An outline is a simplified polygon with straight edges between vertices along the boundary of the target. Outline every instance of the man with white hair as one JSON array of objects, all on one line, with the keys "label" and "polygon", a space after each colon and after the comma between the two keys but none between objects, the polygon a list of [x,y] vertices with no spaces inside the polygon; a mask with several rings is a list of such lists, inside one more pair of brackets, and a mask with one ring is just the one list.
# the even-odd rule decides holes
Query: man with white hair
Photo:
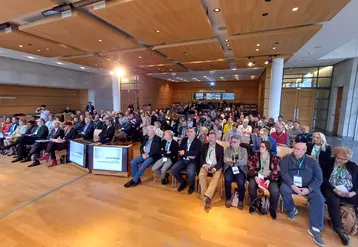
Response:
[{"label": "man with white hair", "polygon": [[147,168],[149,167],[160,158],[159,153],[161,145],[161,138],[155,134],[155,130],[156,130],[154,126],[151,125],[147,127],[147,131],[148,135],[144,137],[140,147],[140,155],[132,160],[131,163],[132,179],[123,186],[126,188],[137,186],[141,181],[141,177],[144,173]]},{"label": "man with white hair", "polygon": [[249,124],[248,126],[249,121],[248,119],[244,119],[243,122],[243,124],[239,126],[239,131],[240,129],[242,133],[246,135],[250,135],[252,132],[252,128]]},{"label": "man with white hair", "polygon": [[315,243],[320,246],[325,246],[320,232],[324,227],[324,199],[320,188],[323,181],[322,171],[316,160],[306,155],[307,147],[305,143],[296,143],[293,149],[293,153],[283,158],[280,163],[280,167],[282,182],[280,190],[284,202],[284,206],[288,212],[288,218],[293,221],[298,212],[291,194],[296,194],[308,198],[310,205],[310,226],[307,233],[312,237]]}]

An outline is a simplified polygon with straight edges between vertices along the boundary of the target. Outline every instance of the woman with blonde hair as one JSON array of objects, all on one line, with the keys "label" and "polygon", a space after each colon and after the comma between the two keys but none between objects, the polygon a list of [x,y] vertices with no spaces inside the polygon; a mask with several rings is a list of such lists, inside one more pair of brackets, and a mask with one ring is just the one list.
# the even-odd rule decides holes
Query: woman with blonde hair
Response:
[{"label": "woman with blonde hair", "polygon": [[148,112],[144,110],[145,111],[141,110],[140,112],[142,123],[140,125],[141,129],[142,127],[142,132],[143,136],[147,135],[147,127],[151,125],[151,119],[148,114]]},{"label": "woman with blonde hair", "polygon": [[323,167],[323,183],[321,187],[325,198],[333,229],[340,239],[343,245],[347,247],[350,243],[350,240],[343,229],[341,221],[341,213],[340,208],[342,203],[352,205],[356,208],[358,205],[358,168],[357,164],[351,161],[352,156],[352,152],[349,148],[343,147],[335,147],[333,151],[334,158],[331,158]]},{"label": "woman with blonde hair", "polygon": [[315,132],[312,137],[312,143],[307,143],[307,149],[306,154],[312,156],[320,165],[322,169],[329,161],[331,157],[331,148],[327,143],[326,138],[324,134],[320,132]]},{"label": "woman with blonde hair", "polygon": [[208,135],[209,131],[207,127],[201,127],[200,129],[200,133],[198,137],[197,137],[201,142],[201,144],[207,143],[209,141],[208,139]]}]

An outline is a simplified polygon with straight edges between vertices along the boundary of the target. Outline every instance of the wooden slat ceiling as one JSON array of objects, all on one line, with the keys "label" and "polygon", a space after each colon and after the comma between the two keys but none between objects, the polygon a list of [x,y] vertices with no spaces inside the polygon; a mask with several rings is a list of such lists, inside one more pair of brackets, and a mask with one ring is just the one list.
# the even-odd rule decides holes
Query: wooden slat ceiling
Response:
[{"label": "wooden slat ceiling", "polygon": [[[318,23],[328,21],[340,11],[345,6],[351,1],[349,0],[274,0],[270,1],[258,0],[220,0],[220,5],[229,35],[273,29]],[[293,13],[292,9],[298,6],[298,10]],[[268,16],[263,16],[262,13],[268,13]]]},{"label": "wooden slat ceiling", "polygon": [[6,32],[0,32],[0,47],[41,56],[46,57],[54,57],[72,55],[79,54],[82,52],[80,51],[58,43],[40,38],[36,36],[32,35],[13,29],[12,32],[4,33]]},{"label": "wooden slat ceiling", "polygon": [[29,15],[41,13],[41,11],[57,6],[57,4],[52,0],[37,0],[33,1],[29,0],[0,0],[0,23],[3,23],[11,21],[16,18],[22,17],[26,15]]},{"label": "wooden slat ceiling", "polygon": [[162,65],[152,66],[140,66],[139,68],[144,70],[150,73],[162,73],[179,72],[186,72],[187,70],[181,66],[176,64],[160,64]]},{"label": "wooden slat ceiling", "polygon": [[187,68],[194,71],[200,71],[217,70],[221,70],[230,69],[227,60],[221,60],[217,61],[207,61],[203,62],[187,63],[182,64]]},{"label": "wooden slat ceiling", "polygon": [[149,65],[166,64],[170,62],[168,59],[161,55],[147,48],[140,48],[136,49],[116,52],[103,53],[99,54],[102,56],[108,57],[114,60],[117,60],[129,65],[133,65],[137,66],[144,65]]},{"label": "wooden slat ceiling", "polygon": [[139,46],[137,43],[118,32],[110,28],[90,17],[79,12],[73,12],[72,16],[63,18],[59,16],[50,17],[44,20],[20,26],[20,30],[48,39],[72,46],[85,51],[94,52],[103,52],[108,51],[134,48]]},{"label": "wooden slat ceiling", "polygon": [[95,55],[87,54],[84,54],[76,56],[63,57],[59,58],[61,61],[73,63],[96,68],[103,68],[112,69],[113,65],[114,64],[112,60]]},{"label": "wooden slat ceiling", "polygon": [[238,58],[252,56],[275,55],[280,54],[292,54],[296,52],[310,39],[321,29],[322,25],[311,25],[309,26],[300,27],[294,28],[289,28],[272,31],[267,31],[247,34],[234,36],[230,37],[229,39],[233,49],[235,58]]},{"label": "wooden slat ceiling", "polygon": [[212,60],[225,59],[225,55],[220,44],[217,39],[208,39],[210,40],[194,41],[167,45],[155,46],[154,49],[175,60],[181,62],[207,61]]},{"label": "wooden slat ceiling", "polygon": [[[269,63],[265,64],[265,62],[269,62],[269,57],[267,56],[259,56],[261,57],[246,58],[239,58],[235,59],[235,61],[238,69],[239,68],[252,68],[265,67],[269,66]],[[285,55],[281,56],[276,56],[284,58],[285,62],[289,60],[291,57],[291,55]],[[252,63],[254,60],[255,64],[254,66],[250,66],[247,64],[251,61]],[[277,57],[273,56],[272,59],[276,58]]]},{"label": "wooden slat ceiling", "polygon": [[214,36],[214,32],[200,0],[139,0],[131,1],[120,0],[107,3],[107,7],[102,9],[93,10],[94,14],[133,36],[144,43],[150,45],[189,40]]}]

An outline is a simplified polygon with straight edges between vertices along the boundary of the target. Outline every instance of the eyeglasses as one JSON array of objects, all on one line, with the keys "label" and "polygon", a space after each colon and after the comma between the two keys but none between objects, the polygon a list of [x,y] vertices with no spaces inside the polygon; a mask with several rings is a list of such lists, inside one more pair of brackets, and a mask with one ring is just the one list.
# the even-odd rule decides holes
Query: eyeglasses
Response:
[{"label": "eyeglasses", "polygon": [[342,161],[347,161],[349,160],[345,158],[341,158],[337,156],[335,158]]},{"label": "eyeglasses", "polygon": [[238,141],[231,141],[232,144],[238,143]]},{"label": "eyeglasses", "polygon": [[260,148],[266,148],[266,146],[260,146]]}]

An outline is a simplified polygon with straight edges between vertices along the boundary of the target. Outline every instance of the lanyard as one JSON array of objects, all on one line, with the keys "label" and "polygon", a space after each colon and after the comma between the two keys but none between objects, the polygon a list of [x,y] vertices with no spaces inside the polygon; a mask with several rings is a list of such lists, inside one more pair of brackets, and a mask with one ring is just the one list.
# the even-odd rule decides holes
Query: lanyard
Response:
[{"label": "lanyard", "polygon": [[304,138],[306,139],[310,134],[309,132],[307,135],[303,134]]},{"label": "lanyard", "polygon": [[346,164],[342,165],[343,166],[339,168],[340,167],[336,167],[339,169],[336,170],[338,170],[337,174],[338,172],[338,183],[341,184],[343,170],[347,167],[344,165]]},{"label": "lanyard", "polygon": [[276,137],[275,138],[277,142],[278,140],[284,133],[282,132],[278,137],[277,133],[276,131]]},{"label": "lanyard", "polygon": [[300,161],[296,161],[296,166],[297,164],[298,162],[298,171],[297,175],[300,176],[300,170],[304,161],[306,156],[304,155],[302,160],[299,162]]},{"label": "lanyard", "polygon": [[187,140],[187,151],[191,150],[190,149],[190,148],[192,141],[190,141],[189,137]]},{"label": "lanyard", "polygon": [[184,136],[186,132],[186,127],[183,127],[182,132],[182,136]]},{"label": "lanyard", "polygon": [[315,152],[316,160],[318,160],[320,152],[320,148],[318,145],[318,148],[315,144],[313,147],[313,148]]},{"label": "lanyard", "polygon": [[168,153],[169,149],[171,142],[167,141],[166,144],[165,149]]},{"label": "lanyard", "polygon": [[209,152],[209,159],[211,159],[211,155],[214,150],[215,146],[215,145],[211,147],[210,146],[211,150]]},{"label": "lanyard", "polygon": [[235,148],[234,151],[232,154],[232,158],[233,162],[237,160],[239,160],[239,151],[235,152]]}]

